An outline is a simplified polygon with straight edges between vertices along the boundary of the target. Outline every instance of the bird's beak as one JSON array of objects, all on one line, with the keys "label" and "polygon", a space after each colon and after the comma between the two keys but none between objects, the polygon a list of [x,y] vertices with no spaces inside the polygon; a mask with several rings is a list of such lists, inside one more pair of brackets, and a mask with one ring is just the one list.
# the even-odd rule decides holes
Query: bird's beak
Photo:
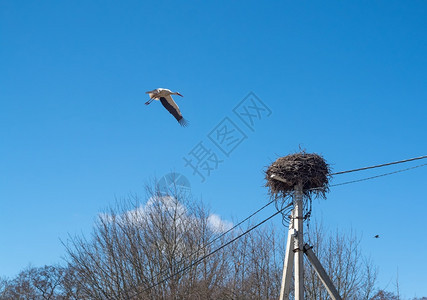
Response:
[{"label": "bird's beak", "polygon": [[177,93],[177,95],[183,97],[183,95],[179,93]]}]

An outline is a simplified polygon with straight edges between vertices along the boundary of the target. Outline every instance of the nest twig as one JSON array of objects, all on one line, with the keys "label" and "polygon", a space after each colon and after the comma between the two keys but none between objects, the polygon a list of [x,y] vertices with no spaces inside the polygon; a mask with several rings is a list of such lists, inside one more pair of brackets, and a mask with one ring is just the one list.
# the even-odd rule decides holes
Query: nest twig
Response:
[{"label": "nest twig", "polygon": [[[326,198],[326,194],[329,190],[330,168],[323,158],[323,157],[315,153],[311,154],[306,153],[302,152],[293,154],[279,158],[270,166],[268,168],[266,172],[266,185],[269,189],[269,193],[276,200],[280,199],[284,200],[293,194],[296,185],[302,184],[303,194],[304,197],[310,200],[314,197]],[[273,175],[280,177],[283,181],[278,180],[271,177]]]}]

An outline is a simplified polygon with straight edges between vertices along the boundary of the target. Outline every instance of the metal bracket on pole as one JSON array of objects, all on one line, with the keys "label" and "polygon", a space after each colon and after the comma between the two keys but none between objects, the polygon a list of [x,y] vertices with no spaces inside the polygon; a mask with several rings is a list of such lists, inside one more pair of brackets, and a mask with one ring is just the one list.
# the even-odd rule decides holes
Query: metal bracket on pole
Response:
[{"label": "metal bracket on pole", "polygon": [[341,300],[341,298],[331,280],[327,274],[325,270],[316,256],[312,250],[312,246],[311,248],[308,244],[304,244],[304,252],[306,255],[309,261],[312,265],[315,271],[324,285],[328,292],[330,297],[334,300]]}]

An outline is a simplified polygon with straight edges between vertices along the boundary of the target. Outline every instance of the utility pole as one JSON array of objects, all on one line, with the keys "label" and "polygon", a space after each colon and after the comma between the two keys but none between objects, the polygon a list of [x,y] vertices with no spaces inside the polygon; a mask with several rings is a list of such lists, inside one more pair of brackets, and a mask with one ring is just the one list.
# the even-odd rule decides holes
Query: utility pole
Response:
[{"label": "utility pole", "polygon": [[294,245],[295,261],[294,277],[295,283],[295,300],[304,300],[304,272],[303,256],[304,254],[303,249],[304,245],[303,240],[303,208],[302,193],[303,195],[302,186],[301,182],[295,186],[294,195],[294,210],[295,227],[296,233]]},{"label": "utility pole", "polygon": [[[332,300],[342,300],[338,292],[318,259],[311,249],[313,248],[306,244],[304,246],[303,235],[303,222],[304,218],[303,213],[303,190],[301,183],[294,187],[293,207],[294,207],[291,213],[288,233],[282,280],[280,295],[279,300],[285,300],[289,298],[292,274],[292,268],[294,268],[294,288],[295,300],[304,300],[304,289],[303,256],[305,254],[325,287]],[[284,182],[286,181],[284,179],[276,175],[270,178]]]},{"label": "utility pole", "polygon": [[[304,205],[303,198],[305,197],[307,205],[311,204],[312,196],[320,196],[325,197],[325,193],[328,191],[330,171],[329,166],[321,156],[317,154],[308,154],[303,151],[298,153],[279,158],[267,169],[266,173],[267,185],[270,190],[270,194],[275,198],[277,207],[282,214],[283,218],[287,218],[284,211],[288,206],[294,205],[290,217],[285,257],[284,262],[282,280],[279,300],[289,300],[290,288],[293,274],[294,280],[294,300],[304,300],[304,254],[305,254],[325,287],[332,300],[342,300],[338,292],[316,256],[309,245],[304,245],[304,232],[303,223],[304,219],[311,211],[311,206],[307,208],[309,212],[304,217]],[[292,196],[292,202],[287,206],[283,206],[290,200]]]}]

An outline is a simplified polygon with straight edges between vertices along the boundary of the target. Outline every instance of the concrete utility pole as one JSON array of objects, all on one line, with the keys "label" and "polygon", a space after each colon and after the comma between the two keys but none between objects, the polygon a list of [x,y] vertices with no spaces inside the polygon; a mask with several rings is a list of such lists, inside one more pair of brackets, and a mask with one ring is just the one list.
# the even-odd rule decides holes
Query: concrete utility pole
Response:
[{"label": "concrete utility pole", "polygon": [[[304,232],[303,223],[304,219],[308,217],[311,212],[311,205],[312,197],[321,197],[325,198],[329,185],[330,169],[323,157],[315,153],[309,154],[302,150],[298,153],[292,154],[279,158],[269,166],[266,172],[266,177],[271,196],[275,199],[277,209],[281,212],[284,219],[289,218],[285,214],[287,208],[292,205],[293,207],[290,218],[283,273],[279,300],[289,300],[290,287],[292,282],[292,274],[294,279],[294,300],[304,300],[304,256],[305,254],[330,296],[334,300],[341,300],[337,290],[330,279],[309,245],[304,245]],[[304,217],[304,204],[303,200],[306,200],[307,209],[307,213]]]},{"label": "concrete utility pole", "polygon": [[303,256],[304,254],[303,249],[304,245],[303,240],[303,204],[302,197],[303,193],[302,188],[302,183],[295,186],[294,197],[294,209],[295,213],[294,218],[296,220],[295,225],[296,233],[294,246],[295,260],[294,278],[295,282],[295,300],[304,300],[304,272]]},{"label": "concrete utility pole", "polygon": [[[292,270],[294,267],[294,286],[295,300],[304,300],[304,290],[303,255],[305,254],[325,287],[332,300],[342,300],[331,280],[310,246],[306,244],[304,246],[303,235],[303,191],[302,184],[295,185],[294,192],[293,205],[294,207],[291,213],[288,233],[282,280],[280,295],[279,300],[289,299],[292,274]],[[284,182],[286,181],[278,176],[274,176],[274,179]]]}]

